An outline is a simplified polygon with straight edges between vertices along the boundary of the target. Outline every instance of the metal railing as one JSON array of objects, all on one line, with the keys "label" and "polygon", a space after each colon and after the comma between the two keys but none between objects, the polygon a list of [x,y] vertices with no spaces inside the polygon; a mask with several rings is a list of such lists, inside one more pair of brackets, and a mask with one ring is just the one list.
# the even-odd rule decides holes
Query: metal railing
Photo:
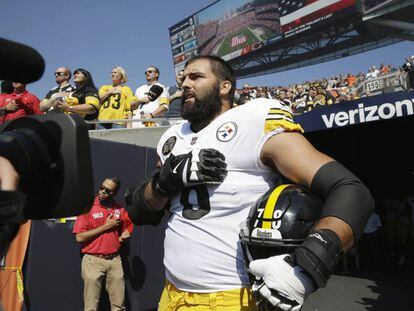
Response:
[{"label": "metal railing", "polygon": [[375,95],[383,94],[385,92],[405,91],[409,89],[408,73],[404,72],[398,71],[386,75],[368,79],[360,83],[355,90],[360,97]]},{"label": "metal railing", "polygon": [[[104,120],[100,120],[86,121],[86,123],[91,124],[117,124],[122,123],[126,125],[127,124],[138,123],[138,122],[143,124],[146,123],[151,123],[156,125],[154,126],[161,126],[168,127],[177,123],[185,121],[181,118],[152,118],[150,119],[124,119]],[[141,126],[145,128],[145,125]]]}]

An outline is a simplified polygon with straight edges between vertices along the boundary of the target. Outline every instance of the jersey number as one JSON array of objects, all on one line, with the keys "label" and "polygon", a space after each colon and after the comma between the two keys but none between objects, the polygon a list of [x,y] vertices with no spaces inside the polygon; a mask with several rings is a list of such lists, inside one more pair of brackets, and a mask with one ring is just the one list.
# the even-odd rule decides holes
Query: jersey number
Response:
[{"label": "jersey number", "polygon": [[103,107],[105,108],[109,108],[110,104],[111,105],[113,109],[119,109],[120,107],[121,94],[119,93],[115,94],[113,94],[106,99],[103,103]]},{"label": "jersey number", "polygon": [[[208,189],[205,185],[199,185],[191,187],[187,187],[182,190],[181,195],[180,201],[183,207],[183,211],[182,213],[184,218],[191,220],[197,220],[208,214],[210,211],[210,205]],[[198,205],[194,205],[189,202],[189,197],[192,190],[196,192],[197,201]]]}]

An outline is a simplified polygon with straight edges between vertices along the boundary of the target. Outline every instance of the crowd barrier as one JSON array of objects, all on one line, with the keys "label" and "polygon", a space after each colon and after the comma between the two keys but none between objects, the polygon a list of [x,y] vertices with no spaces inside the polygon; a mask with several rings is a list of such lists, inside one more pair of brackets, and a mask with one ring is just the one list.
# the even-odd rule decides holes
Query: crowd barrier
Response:
[{"label": "crowd barrier", "polygon": [[361,97],[368,96],[377,95],[389,92],[403,91],[407,91],[409,88],[408,73],[404,72],[397,71],[386,75],[368,79],[360,83],[356,89],[357,94]]}]

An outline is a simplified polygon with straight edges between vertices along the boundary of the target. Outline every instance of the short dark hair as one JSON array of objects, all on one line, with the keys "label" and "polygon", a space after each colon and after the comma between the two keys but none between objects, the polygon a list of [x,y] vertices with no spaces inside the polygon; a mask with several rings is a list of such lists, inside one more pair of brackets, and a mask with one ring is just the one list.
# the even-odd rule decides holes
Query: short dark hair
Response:
[{"label": "short dark hair", "polygon": [[158,75],[157,81],[158,80],[160,75],[160,71],[158,67],[150,65],[151,66],[146,67],[149,68],[154,68],[155,71]]},{"label": "short dark hair", "polygon": [[110,180],[116,184],[116,190],[120,190],[119,189],[121,185],[121,183],[120,179],[119,179],[116,177],[112,177],[110,178],[105,178],[109,180]]},{"label": "short dark hair", "polygon": [[210,64],[212,71],[219,81],[225,80],[230,81],[231,85],[231,89],[229,93],[229,99],[232,103],[234,99],[234,95],[236,87],[236,81],[233,68],[225,61],[221,58],[217,56],[209,55],[199,55],[194,57],[186,62],[185,67],[194,62],[198,60],[208,60]]}]

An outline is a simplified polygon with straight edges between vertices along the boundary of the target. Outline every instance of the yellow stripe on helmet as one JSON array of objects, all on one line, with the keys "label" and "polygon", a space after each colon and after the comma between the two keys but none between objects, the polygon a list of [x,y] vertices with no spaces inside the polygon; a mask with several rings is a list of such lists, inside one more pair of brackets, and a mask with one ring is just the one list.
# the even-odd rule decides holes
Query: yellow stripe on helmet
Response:
[{"label": "yellow stripe on helmet", "polygon": [[[286,188],[292,185],[288,184],[284,184],[286,185],[281,185],[274,189],[269,197],[266,204],[263,215],[263,219],[272,219],[273,217],[274,211],[276,204],[277,201],[282,191]],[[272,221],[262,221],[262,229],[272,229]]]}]

